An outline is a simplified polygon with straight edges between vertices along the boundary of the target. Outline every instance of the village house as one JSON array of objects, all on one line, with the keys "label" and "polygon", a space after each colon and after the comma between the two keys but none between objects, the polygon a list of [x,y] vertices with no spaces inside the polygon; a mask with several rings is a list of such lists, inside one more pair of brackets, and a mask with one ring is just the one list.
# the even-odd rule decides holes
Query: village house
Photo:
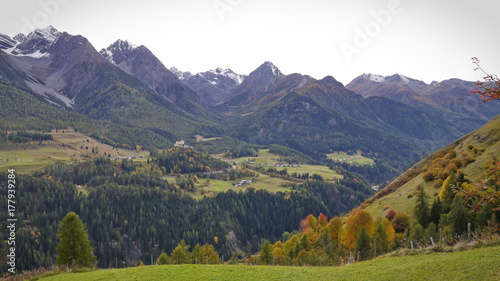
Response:
[{"label": "village house", "polygon": [[174,145],[174,147],[188,148],[192,149],[194,147],[186,144],[185,145],[185,141],[183,140],[179,140],[181,141],[176,141]]},{"label": "village house", "polygon": [[242,180],[237,183],[232,184],[237,187],[245,186],[246,185],[254,182],[254,180],[252,179],[248,180]]}]

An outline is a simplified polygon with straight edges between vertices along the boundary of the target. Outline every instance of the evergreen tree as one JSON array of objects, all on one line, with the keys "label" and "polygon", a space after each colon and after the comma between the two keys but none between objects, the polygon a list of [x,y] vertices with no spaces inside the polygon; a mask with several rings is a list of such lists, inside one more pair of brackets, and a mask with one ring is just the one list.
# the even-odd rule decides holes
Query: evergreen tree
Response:
[{"label": "evergreen tree", "polygon": [[469,216],[468,214],[468,210],[466,206],[464,198],[460,196],[456,196],[453,200],[453,202],[451,205],[451,209],[448,215],[448,219],[451,224],[454,234],[459,234],[465,232],[467,229],[467,223],[470,222]]},{"label": "evergreen tree", "polygon": [[96,258],[93,252],[93,248],[91,247],[86,228],[78,215],[73,212],[69,212],[65,217],[60,224],[60,229],[58,233],[58,237],[61,241],[57,247],[57,255],[56,262],[60,265],[69,265],[72,267],[93,267],[96,263]]},{"label": "evergreen tree", "polygon": [[237,255],[235,252],[233,252],[231,257],[229,261],[229,264],[232,265],[237,265],[239,263]]},{"label": "evergreen tree", "polygon": [[376,226],[374,235],[376,243],[373,247],[376,247],[376,251],[377,255],[380,254],[384,253],[387,249],[386,241],[388,240],[386,232],[382,223],[381,219]]},{"label": "evergreen tree", "polygon": [[160,265],[164,265],[169,263],[169,259],[168,255],[164,252],[162,252],[159,257],[157,261],[157,264]]},{"label": "evergreen tree", "polygon": [[409,236],[409,241],[413,241],[417,243],[423,242],[424,238],[424,228],[418,223],[411,226]]},{"label": "evergreen tree", "polygon": [[430,222],[432,222],[436,225],[440,224],[439,223],[440,218],[442,210],[441,202],[438,197],[433,201],[433,203],[430,210]]},{"label": "evergreen tree", "polygon": [[430,222],[426,230],[427,237],[427,239],[428,237],[430,242],[430,237],[433,237],[434,241],[437,241],[438,235],[438,229],[436,224],[433,223],[435,222]]},{"label": "evergreen tree", "polygon": [[354,249],[357,254],[358,250],[360,253],[360,260],[365,260],[369,258],[370,256],[371,245],[370,244],[370,237],[365,227],[363,225],[360,230],[357,236],[355,245]]},{"label": "evergreen tree", "polygon": [[198,242],[193,248],[191,255],[192,263],[195,264],[199,264],[203,263],[203,255],[201,251],[201,246]]},{"label": "evergreen tree", "polygon": [[183,239],[176,247],[173,251],[171,255],[174,264],[186,264],[190,262],[188,250],[190,245],[186,245],[186,243]]},{"label": "evergreen tree", "polygon": [[414,215],[420,225],[421,225],[425,228],[427,227],[430,221],[429,213],[429,209],[427,201],[427,196],[423,188],[421,188],[417,196],[416,200],[416,204],[414,210]]},{"label": "evergreen tree", "polygon": [[273,258],[272,253],[272,245],[271,245],[269,240],[265,240],[261,246],[261,250],[260,254],[259,259],[266,264],[270,264]]}]

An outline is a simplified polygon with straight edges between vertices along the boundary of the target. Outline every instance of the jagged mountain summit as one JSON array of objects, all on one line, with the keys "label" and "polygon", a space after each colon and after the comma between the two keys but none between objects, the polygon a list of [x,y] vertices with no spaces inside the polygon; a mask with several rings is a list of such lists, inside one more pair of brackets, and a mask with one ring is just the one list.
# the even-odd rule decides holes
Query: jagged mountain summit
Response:
[{"label": "jagged mountain summit", "polygon": [[[400,102],[405,98],[416,94],[424,89],[427,85],[426,83],[400,74],[396,74],[389,76],[385,76],[368,73],[370,74],[365,73],[352,80],[346,87],[360,94],[366,98],[374,95],[388,97],[386,98],[399,99]],[[376,88],[381,92],[375,94],[367,89],[369,84],[372,89]],[[388,85],[395,87],[390,89],[383,88]],[[385,90],[387,91],[380,91]]]},{"label": "jagged mountain summit", "polygon": [[241,84],[246,77],[246,75],[238,74],[228,68],[224,69],[219,67],[218,68],[203,72],[198,73],[193,75],[189,72],[182,72],[175,68],[170,68],[183,82],[200,95],[203,104],[210,107],[216,106],[228,101],[231,97],[231,89]]},{"label": "jagged mountain summit", "polygon": [[[87,39],[79,35],[74,36],[64,32],[60,32],[51,26],[44,29],[37,29],[27,35],[20,34],[11,39],[14,44],[0,52],[0,63],[3,67],[0,76],[9,81],[24,85],[36,93],[42,96],[51,102],[67,108],[73,107],[81,93],[86,93],[94,87],[99,76],[100,65],[107,63],[95,50]],[[81,70],[83,66],[86,71],[85,75]],[[5,34],[2,38],[9,38]]]},{"label": "jagged mountain summit", "polygon": [[244,106],[249,104],[258,99],[264,95],[266,91],[272,87],[275,82],[279,77],[283,76],[283,74],[271,61],[266,61],[246,77],[241,84],[231,89],[231,99],[227,103],[228,106]]},{"label": "jagged mountain summit", "polygon": [[175,67],[172,67],[168,69],[173,73],[182,81],[184,81],[194,75],[191,72],[187,71],[182,71]]},{"label": "jagged mountain summit", "polygon": [[3,49],[7,53],[17,56],[26,56],[38,58],[49,54],[50,48],[59,37],[62,33],[57,30],[54,27],[50,26],[44,29],[37,29],[27,35],[19,34],[11,38],[8,35],[0,34],[0,49]]},{"label": "jagged mountain summit", "polygon": [[176,75],[166,68],[160,60],[147,48],[143,45],[139,46],[134,44],[127,40],[121,40],[119,39],[108,47],[100,51],[101,56],[127,73],[137,78],[161,95],[167,98],[173,102],[181,105],[185,103],[196,102],[200,102],[199,96],[187,87],[178,79]]},{"label": "jagged mountain summit", "polygon": [[207,106],[213,107],[228,103],[232,105],[239,102],[248,103],[258,98],[258,96],[269,89],[278,77],[284,76],[282,72],[270,61],[266,61],[248,75],[243,75],[236,73],[229,68],[224,69],[220,67],[195,74],[181,71],[174,67],[170,69],[183,82],[200,95],[203,104]]},{"label": "jagged mountain summit", "polygon": [[428,113],[443,114],[456,119],[454,123],[462,123],[466,119],[463,125],[468,126],[466,123],[473,123],[471,127],[467,127],[468,132],[478,127],[478,125],[492,118],[500,113],[499,104],[491,103],[484,104],[480,99],[478,95],[470,95],[469,92],[474,89],[474,82],[466,81],[459,79],[450,79],[439,82],[434,81],[430,84],[398,74],[390,76],[384,76],[372,74],[363,74],[352,80],[346,87],[366,98],[373,97],[386,97],[400,102]]}]

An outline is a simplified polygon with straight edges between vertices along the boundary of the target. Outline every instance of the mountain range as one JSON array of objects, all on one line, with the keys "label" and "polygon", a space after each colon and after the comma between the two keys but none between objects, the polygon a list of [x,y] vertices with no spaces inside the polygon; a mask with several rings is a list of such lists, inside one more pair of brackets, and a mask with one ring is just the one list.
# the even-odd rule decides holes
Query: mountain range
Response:
[{"label": "mountain range", "polygon": [[[8,90],[14,88],[18,90],[9,102],[14,104],[30,95],[50,106],[52,111],[71,116],[72,123],[58,124],[78,126],[102,140],[115,144],[139,145],[149,148],[161,148],[181,138],[191,140],[196,133],[206,136],[229,136],[256,146],[274,144],[286,145],[321,160],[331,151],[358,151],[390,163],[395,167],[401,167],[429,152],[450,142],[479,127],[500,112],[500,105],[494,102],[484,105],[478,96],[468,94],[474,86],[473,82],[454,79],[429,84],[398,74],[386,77],[364,73],[345,86],[330,75],[319,80],[310,76],[297,73],[285,75],[272,62],[266,61],[246,76],[228,69],[218,68],[195,74],[181,71],[174,67],[168,68],[145,46],[136,44],[120,39],[98,52],[85,37],[61,32],[50,26],[25,35],[21,34],[12,37],[0,33],[0,78]],[[0,129],[39,129],[39,124],[52,120],[50,113],[21,115],[14,112],[12,118],[18,117],[18,121]]]}]

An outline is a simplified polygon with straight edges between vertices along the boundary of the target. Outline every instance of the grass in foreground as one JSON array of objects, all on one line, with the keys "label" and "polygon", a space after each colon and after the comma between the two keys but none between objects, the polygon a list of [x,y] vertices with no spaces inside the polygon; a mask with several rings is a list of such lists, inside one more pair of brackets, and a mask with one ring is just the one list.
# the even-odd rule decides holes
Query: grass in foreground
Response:
[{"label": "grass in foreground", "polygon": [[204,265],[180,265],[150,266],[120,269],[100,270],[84,273],[66,273],[39,279],[45,281],[70,280],[78,281],[107,280],[239,280],[285,280],[289,281],[298,280],[500,280],[500,273],[498,269],[500,265],[500,246],[450,253],[436,253],[424,255],[397,257],[385,257],[374,260],[338,267],[290,267],[268,266],[254,266]]}]

